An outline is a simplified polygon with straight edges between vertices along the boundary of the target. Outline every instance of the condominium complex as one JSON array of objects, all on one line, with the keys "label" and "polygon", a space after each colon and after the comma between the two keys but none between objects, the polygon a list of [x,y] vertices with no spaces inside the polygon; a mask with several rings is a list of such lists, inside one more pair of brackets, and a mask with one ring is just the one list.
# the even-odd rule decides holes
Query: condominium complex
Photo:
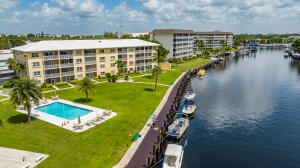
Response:
[{"label": "condominium complex", "polygon": [[130,71],[133,72],[134,70],[139,71],[149,70],[158,65],[153,59],[157,54],[157,50],[158,44],[136,39],[125,39],[117,40],[66,40],[46,41],[42,41],[25,45],[23,46],[13,48],[14,58],[19,62],[25,64],[26,69],[20,74],[37,80],[40,83],[49,83],[54,84],[60,82],[70,81],[76,79],[80,79],[84,77],[88,77],[90,78],[98,76],[103,76],[107,73],[116,74],[118,70],[116,63],[117,59],[123,61],[124,65],[124,72]]},{"label": "condominium complex", "polygon": [[12,78],[14,77],[14,71],[10,70],[6,62],[9,58],[13,58],[13,55],[11,51],[9,50],[0,50],[0,83],[2,83],[6,82]]},{"label": "condominium complex", "polygon": [[156,29],[151,32],[150,37],[152,40],[156,40],[160,42],[169,52],[167,58],[179,58],[181,59],[185,57],[192,57],[194,53],[194,50],[197,50],[197,46],[195,45],[195,41],[198,40],[202,40],[205,44],[205,49],[211,48],[214,49],[219,49],[223,47],[220,43],[223,39],[227,44],[228,46],[232,47],[233,41],[233,33],[229,32],[222,32],[218,31],[210,32],[195,32],[192,30],[170,29]]}]

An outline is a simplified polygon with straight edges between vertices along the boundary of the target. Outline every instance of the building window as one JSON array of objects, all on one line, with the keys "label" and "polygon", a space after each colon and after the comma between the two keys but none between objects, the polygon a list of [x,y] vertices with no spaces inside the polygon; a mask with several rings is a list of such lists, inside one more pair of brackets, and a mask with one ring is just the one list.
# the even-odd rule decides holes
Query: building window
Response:
[{"label": "building window", "polygon": [[76,59],[76,63],[82,63],[82,59]]},{"label": "building window", "polygon": [[27,67],[27,62],[24,62],[24,66]]},{"label": "building window", "polygon": [[34,67],[40,67],[40,62],[33,62],[32,65]]},{"label": "building window", "polygon": [[132,68],[130,68],[130,71],[134,71],[134,69]]},{"label": "building window", "polygon": [[112,62],[111,67],[115,67],[115,63],[113,63]]},{"label": "building window", "polygon": [[133,65],[133,61],[130,61],[130,65],[132,66]]},{"label": "building window", "polygon": [[39,57],[39,54],[37,53],[32,53],[32,57],[34,58]]},{"label": "building window", "polygon": [[130,48],[127,50],[131,51],[134,51],[134,48]]},{"label": "building window", "polygon": [[75,54],[78,55],[82,55],[82,51],[80,50],[76,50]]},{"label": "building window", "polygon": [[100,68],[105,68],[105,64],[100,64]]},{"label": "building window", "polygon": [[99,74],[104,75],[105,75],[105,72],[102,72]]},{"label": "building window", "polygon": [[110,49],[110,53],[115,53],[115,49]]},{"label": "building window", "polygon": [[100,49],[100,53],[104,53],[104,49]]},{"label": "building window", "polygon": [[110,56],[110,60],[115,60],[115,56]]},{"label": "building window", "polygon": [[133,58],[133,55],[131,54],[130,53],[129,58]]},{"label": "building window", "polygon": [[111,74],[115,74],[115,70],[113,70],[112,69]]},{"label": "building window", "polygon": [[81,67],[77,67],[77,71],[82,72],[83,70],[83,68]]},{"label": "building window", "polygon": [[41,71],[34,71],[33,74],[33,76],[40,76],[41,75]]},{"label": "building window", "polygon": [[101,62],[105,61],[105,57],[100,57],[100,62]]},{"label": "building window", "polygon": [[78,80],[79,79],[82,79],[83,77],[83,75],[81,74],[79,75],[77,75]]}]

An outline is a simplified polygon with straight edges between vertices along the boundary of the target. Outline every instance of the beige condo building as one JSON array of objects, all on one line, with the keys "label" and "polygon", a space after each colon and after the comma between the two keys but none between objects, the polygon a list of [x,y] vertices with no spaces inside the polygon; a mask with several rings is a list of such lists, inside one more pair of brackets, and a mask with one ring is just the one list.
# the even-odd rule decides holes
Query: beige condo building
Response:
[{"label": "beige condo building", "polygon": [[24,64],[26,68],[21,74],[23,76],[27,76],[38,81],[39,84],[44,83],[49,83],[54,84],[60,82],[68,82],[75,79],[80,79],[86,77],[92,78],[98,76],[103,76],[107,73],[116,74],[118,71],[116,63],[117,59],[123,61],[124,65],[124,72],[128,71],[133,72],[134,70],[139,71],[150,70],[158,64],[154,60],[157,54],[157,48],[159,44],[149,42],[137,39],[118,39],[116,40],[64,40],[42,41],[13,48],[14,58],[19,62]]}]

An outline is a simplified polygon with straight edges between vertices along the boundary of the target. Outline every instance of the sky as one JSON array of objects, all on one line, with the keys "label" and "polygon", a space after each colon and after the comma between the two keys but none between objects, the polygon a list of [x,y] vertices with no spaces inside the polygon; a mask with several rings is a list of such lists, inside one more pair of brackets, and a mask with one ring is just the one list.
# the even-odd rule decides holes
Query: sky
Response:
[{"label": "sky", "polygon": [[269,33],[291,33],[300,32],[300,0],[0,0],[0,33],[18,34],[29,33],[39,33],[41,32],[53,34],[103,34],[103,31],[128,33],[137,32],[149,32],[154,29],[163,28],[186,29],[197,31],[229,31],[236,34],[245,33],[260,33],[264,34]]}]

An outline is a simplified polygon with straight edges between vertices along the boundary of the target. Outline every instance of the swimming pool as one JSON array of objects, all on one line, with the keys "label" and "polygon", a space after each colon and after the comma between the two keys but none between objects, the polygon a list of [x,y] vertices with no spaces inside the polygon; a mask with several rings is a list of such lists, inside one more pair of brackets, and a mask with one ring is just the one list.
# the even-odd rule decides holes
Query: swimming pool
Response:
[{"label": "swimming pool", "polygon": [[72,120],[76,119],[79,114],[81,117],[93,111],[82,108],[70,105],[58,102],[56,102],[40,107],[34,109],[51,115],[52,115],[68,120]]}]

